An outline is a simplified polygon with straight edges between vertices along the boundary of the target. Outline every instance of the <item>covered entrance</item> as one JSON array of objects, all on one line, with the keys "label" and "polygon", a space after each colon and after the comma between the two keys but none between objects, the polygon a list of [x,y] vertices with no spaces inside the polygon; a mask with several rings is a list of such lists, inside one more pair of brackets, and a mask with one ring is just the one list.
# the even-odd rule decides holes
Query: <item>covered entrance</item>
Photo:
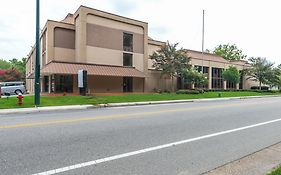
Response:
[{"label": "covered entrance", "polygon": [[[76,63],[62,62],[52,61],[44,67],[41,71],[43,75],[49,75],[51,80],[51,86],[49,86],[49,92],[60,93],[78,93],[78,70],[87,70],[87,74],[88,86],[87,92],[91,94],[98,93],[131,92],[144,92],[144,87],[145,75],[141,72],[133,67],[129,67],[104,65],[88,64]],[[46,83],[42,86],[47,88]]]}]

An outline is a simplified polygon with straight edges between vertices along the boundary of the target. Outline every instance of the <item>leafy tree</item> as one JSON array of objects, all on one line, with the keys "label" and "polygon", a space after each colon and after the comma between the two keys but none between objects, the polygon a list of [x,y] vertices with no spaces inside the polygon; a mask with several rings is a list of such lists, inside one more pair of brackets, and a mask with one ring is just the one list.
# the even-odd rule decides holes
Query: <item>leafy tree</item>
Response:
[{"label": "leafy tree", "polygon": [[252,57],[248,59],[251,65],[251,68],[246,71],[246,75],[250,76],[248,78],[248,79],[252,78],[256,81],[259,81],[259,88],[261,91],[261,85],[264,84],[269,83],[269,81],[272,77],[272,75],[273,63],[269,62],[266,58],[256,57]]},{"label": "leafy tree", "polygon": [[273,68],[269,74],[268,73],[268,78],[267,82],[268,80],[267,84],[271,87],[277,86],[280,90],[281,86],[281,66],[280,64],[277,68]]},{"label": "leafy tree", "polygon": [[162,46],[160,50],[158,50],[151,55],[150,58],[153,62],[153,67],[157,70],[161,71],[163,75],[167,75],[171,77],[172,81],[172,91],[174,91],[174,78],[177,77],[181,77],[181,76],[184,71],[185,70],[190,68],[190,64],[189,63],[190,59],[187,55],[184,49],[177,49],[178,43],[174,44],[170,44],[168,41],[164,46]]},{"label": "leafy tree", "polygon": [[225,80],[230,83],[236,84],[240,82],[240,74],[238,70],[235,66],[230,66],[230,67],[222,72],[222,76],[224,79]]},{"label": "leafy tree", "polygon": [[0,69],[5,69],[6,70],[12,67],[11,63],[3,59],[0,59]]},{"label": "leafy tree", "polygon": [[25,75],[26,69],[26,58],[23,58],[20,60],[13,58],[15,59],[10,60],[10,64],[11,62],[12,67],[16,68],[22,75]]},{"label": "leafy tree", "polygon": [[225,44],[223,45],[218,45],[214,50],[214,54],[215,54],[224,58],[224,59],[233,61],[238,60],[242,60],[246,58],[247,56],[243,54],[242,50],[238,49],[236,45],[235,44],[229,45],[231,44]]},{"label": "leafy tree", "polygon": [[0,81],[4,82],[15,81],[20,81],[22,77],[21,78],[21,73],[14,68],[10,68],[12,69],[8,69],[5,73],[5,74],[0,77]]},{"label": "leafy tree", "polygon": [[184,83],[186,84],[190,84],[207,85],[208,83],[208,79],[206,75],[201,72],[198,71],[194,69],[190,69],[192,70],[185,70],[183,73]]}]

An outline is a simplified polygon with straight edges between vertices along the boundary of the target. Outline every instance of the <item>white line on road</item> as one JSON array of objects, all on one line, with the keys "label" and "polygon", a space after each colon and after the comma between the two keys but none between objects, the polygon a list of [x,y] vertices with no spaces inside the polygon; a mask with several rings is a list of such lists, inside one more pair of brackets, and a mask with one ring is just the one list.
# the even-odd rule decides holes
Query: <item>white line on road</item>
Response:
[{"label": "white line on road", "polygon": [[248,129],[274,123],[279,122],[281,121],[281,117],[280,119],[273,120],[256,124],[251,125],[238,128],[224,131],[211,134],[198,137],[180,141],[175,142],[157,146],[143,149],[135,151],[117,155],[104,158],[91,161],[83,163],[73,165],[65,167],[47,171],[39,173],[32,175],[51,175],[60,173],[89,166],[96,165],[102,163],[119,159],[136,155],[145,153],[162,149],[175,146],[192,142],[205,139],[222,135],[231,133]]}]

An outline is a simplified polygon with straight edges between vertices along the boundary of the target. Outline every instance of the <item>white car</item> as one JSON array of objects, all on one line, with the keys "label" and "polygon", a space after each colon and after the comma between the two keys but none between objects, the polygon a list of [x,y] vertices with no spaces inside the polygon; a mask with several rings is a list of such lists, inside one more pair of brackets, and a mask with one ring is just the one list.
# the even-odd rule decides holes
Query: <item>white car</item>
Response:
[{"label": "white car", "polygon": [[2,82],[1,84],[0,82],[1,91],[1,95],[9,95],[16,94],[16,95],[20,93],[22,94],[26,93],[26,89],[24,83],[25,82]]}]

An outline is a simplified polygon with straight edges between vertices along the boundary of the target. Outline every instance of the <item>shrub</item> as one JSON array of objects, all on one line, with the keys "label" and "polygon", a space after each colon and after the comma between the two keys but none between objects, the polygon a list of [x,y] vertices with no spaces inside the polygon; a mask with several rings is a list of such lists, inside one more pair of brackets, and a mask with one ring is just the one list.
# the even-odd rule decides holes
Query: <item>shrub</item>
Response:
[{"label": "shrub", "polygon": [[162,94],[160,93],[164,92],[160,89],[155,88],[152,90],[156,93]]},{"label": "shrub", "polygon": [[199,94],[201,93],[197,90],[180,90],[176,91],[176,94]]},{"label": "shrub", "polygon": [[[265,86],[261,86],[261,90],[269,90],[269,87]],[[251,89],[254,90],[259,90],[259,86],[252,86]]]},{"label": "shrub", "polygon": [[172,92],[166,89],[162,92],[166,93],[170,93]]},{"label": "shrub", "polygon": [[197,89],[191,89],[194,90],[199,91],[199,93],[204,93],[205,92],[204,89],[199,89],[195,88]]}]

